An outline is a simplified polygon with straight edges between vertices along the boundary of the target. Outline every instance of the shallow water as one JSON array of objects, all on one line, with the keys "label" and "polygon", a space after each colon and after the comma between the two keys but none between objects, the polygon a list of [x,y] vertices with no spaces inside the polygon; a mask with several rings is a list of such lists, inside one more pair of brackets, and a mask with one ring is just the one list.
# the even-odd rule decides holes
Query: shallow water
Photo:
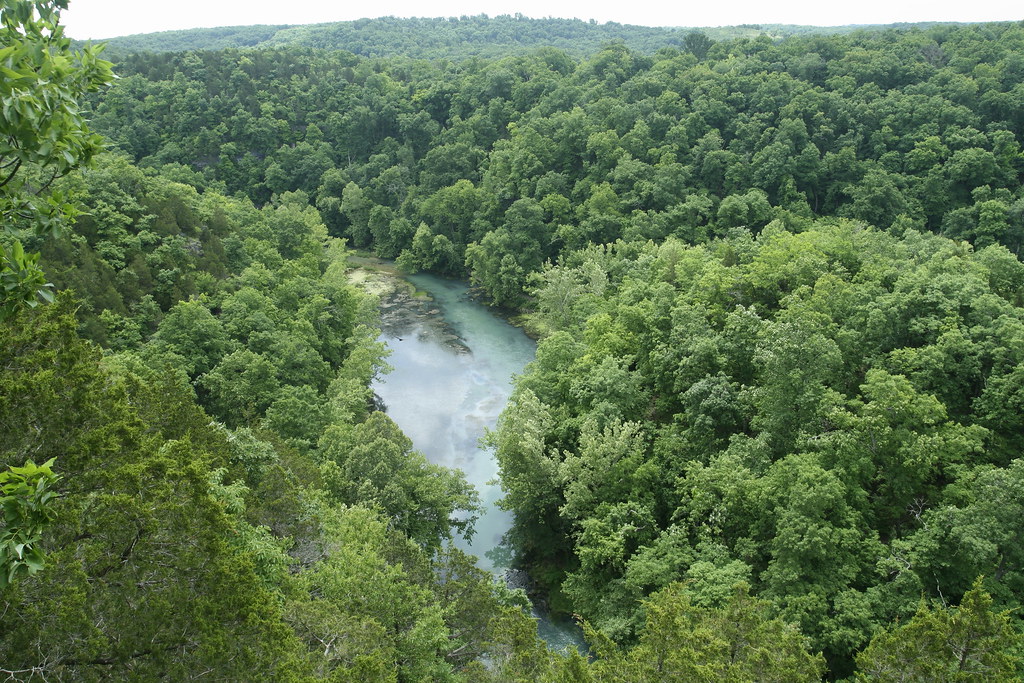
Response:
[{"label": "shallow water", "polygon": [[[503,577],[511,554],[499,546],[512,521],[511,514],[495,505],[502,493],[497,481],[498,467],[491,451],[478,446],[486,428],[493,428],[512,391],[512,379],[535,357],[536,345],[524,333],[469,297],[467,284],[423,274],[407,277],[418,289],[429,293],[444,319],[466,346],[446,342],[421,322],[410,321],[406,328],[390,328],[381,338],[393,350],[387,361],[395,369],[376,382],[373,390],[383,399],[387,412],[431,462],[464,471],[467,480],[479,491],[484,509],[475,524],[475,533],[471,542],[457,538],[456,545],[477,557],[477,566]],[[579,645],[578,632],[573,624],[552,622],[538,614],[541,635],[554,649]]]}]

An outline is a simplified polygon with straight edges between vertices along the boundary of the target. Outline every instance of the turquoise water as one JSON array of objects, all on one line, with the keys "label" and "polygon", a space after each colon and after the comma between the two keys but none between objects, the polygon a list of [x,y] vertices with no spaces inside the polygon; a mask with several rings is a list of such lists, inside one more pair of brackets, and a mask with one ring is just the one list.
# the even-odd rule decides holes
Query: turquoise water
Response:
[{"label": "turquoise water", "polygon": [[[473,540],[455,539],[458,546],[477,557],[477,566],[503,577],[511,553],[498,548],[512,521],[511,514],[495,505],[502,493],[497,481],[498,467],[492,453],[478,445],[487,428],[493,429],[512,391],[512,380],[534,357],[537,345],[521,331],[469,297],[467,284],[423,274],[407,277],[417,288],[430,294],[436,308],[469,350],[445,343],[416,323],[404,330],[393,330],[382,336],[392,352],[387,361],[394,369],[374,385],[375,392],[383,399],[388,414],[412,440],[416,449],[424,453],[431,462],[464,471],[467,481],[478,489],[484,509],[476,522]],[[581,639],[574,624],[553,622],[538,614],[540,634],[553,649],[580,645]]]}]

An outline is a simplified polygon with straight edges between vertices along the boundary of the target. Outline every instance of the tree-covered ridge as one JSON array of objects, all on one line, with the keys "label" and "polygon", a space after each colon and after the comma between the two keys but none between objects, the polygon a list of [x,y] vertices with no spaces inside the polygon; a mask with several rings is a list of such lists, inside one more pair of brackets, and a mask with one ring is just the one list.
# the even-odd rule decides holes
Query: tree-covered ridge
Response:
[{"label": "tree-covered ridge", "polygon": [[145,167],[173,165],[181,179],[248,195],[259,205],[286,191],[303,190],[319,209],[330,232],[410,266],[471,277],[497,304],[522,305],[528,277],[546,260],[616,239],[663,239],[670,235],[696,243],[742,225],[758,228],[779,217],[794,227],[818,216],[844,216],[901,232],[911,226],[984,245],[996,241],[1018,251],[1024,230],[1020,196],[1024,31],[1018,23],[792,38],[776,44],[766,38],[716,42],[692,39],[688,46],[647,56],[614,44],[582,62],[549,47],[521,56],[461,63],[365,59],[341,52],[265,50],[136,55],[121,63],[122,80],[95,105],[94,123]]},{"label": "tree-covered ridge", "polygon": [[115,37],[102,41],[114,55],[121,55],[137,51],[174,52],[196,50],[214,50],[255,47],[272,38],[276,33],[292,26],[285,24],[280,25],[253,25],[175,30]]},{"label": "tree-covered ridge", "polygon": [[486,15],[444,18],[401,18],[391,17],[295,26],[238,27],[231,29],[196,29],[116,38],[106,41],[116,53],[222,49],[229,47],[288,48],[311,48],[347,51],[363,57],[407,57],[415,59],[443,59],[459,61],[474,57],[495,58],[547,46],[553,46],[579,56],[596,53],[607,41],[621,41],[638,51],[653,52],[662,47],[681,44],[684,32],[676,28],[658,28],[566,19],[533,19],[519,15],[486,16]]},{"label": "tree-covered ridge", "polygon": [[664,47],[682,46],[688,33],[698,31],[715,40],[752,39],[762,35],[775,40],[794,35],[847,33],[859,30],[883,30],[889,28],[929,28],[936,23],[864,26],[820,27],[781,24],[745,25],[725,27],[651,27],[554,18],[533,19],[519,15],[479,15],[445,18],[404,18],[388,17],[306,25],[258,25],[181,30],[117,37],[105,41],[113,54],[122,56],[135,52],[189,51],[255,47],[262,48],[302,47],[346,51],[365,57],[401,57],[460,61],[474,57],[503,57],[543,47],[555,47],[577,57],[589,56],[599,51],[608,41],[620,41],[632,50],[651,54]]},{"label": "tree-covered ridge", "polygon": [[1019,609],[1024,568],[1020,547],[1024,354],[1024,266],[1001,245],[975,251],[967,244],[911,230],[900,239],[850,220],[819,222],[801,232],[788,232],[777,220],[756,235],[745,229],[703,246],[627,243],[585,249],[544,272],[538,291],[539,313],[550,332],[518,386],[495,438],[508,507],[516,512],[516,536],[527,560],[573,610],[618,639],[627,639],[642,621],[636,607],[643,596],[681,580],[695,605],[718,606],[741,581],[824,652],[833,675],[848,675],[853,657],[881,627],[911,619],[923,598],[958,601],[979,577],[1003,609]]}]

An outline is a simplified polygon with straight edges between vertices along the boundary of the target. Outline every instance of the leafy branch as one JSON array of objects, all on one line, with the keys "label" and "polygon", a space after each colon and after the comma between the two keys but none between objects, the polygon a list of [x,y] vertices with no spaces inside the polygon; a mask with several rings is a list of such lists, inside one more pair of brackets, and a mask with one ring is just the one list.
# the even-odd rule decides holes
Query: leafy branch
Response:
[{"label": "leafy branch", "polygon": [[33,574],[44,567],[43,551],[38,546],[43,532],[55,516],[51,503],[59,495],[52,490],[59,477],[51,468],[54,462],[52,458],[41,466],[31,461],[20,467],[10,467],[8,471],[0,473],[0,506],[3,510],[4,527],[0,527],[0,589],[4,589],[19,577]]}]

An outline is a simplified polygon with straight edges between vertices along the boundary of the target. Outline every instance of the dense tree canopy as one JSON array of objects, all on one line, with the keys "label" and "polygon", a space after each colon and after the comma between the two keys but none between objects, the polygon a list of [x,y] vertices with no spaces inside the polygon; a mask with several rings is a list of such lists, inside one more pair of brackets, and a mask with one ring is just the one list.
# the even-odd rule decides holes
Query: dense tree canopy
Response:
[{"label": "dense tree canopy", "polygon": [[815,217],[839,215],[896,231],[921,228],[982,246],[998,242],[1017,252],[1024,238],[1021,200],[1021,27],[1017,23],[844,34],[704,41],[689,33],[688,40],[647,54],[613,42],[583,58],[546,46],[517,56],[457,62],[361,57],[351,53],[290,47],[169,54],[138,53],[124,59],[117,88],[96,101],[95,123],[139,164],[163,168],[186,182],[249,196],[259,206],[286,192],[300,190],[318,207],[330,233],[390,258],[401,254],[405,266],[470,277],[497,305],[524,306],[529,277],[545,263],[592,244],[673,237],[697,243],[741,226],[757,229],[778,217],[792,227]]},{"label": "dense tree canopy", "polygon": [[608,41],[622,41],[634,50],[651,53],[667,45],[701,49],[708,45],[700,36],[717,40],[765,35],[774,39],[790,35],[848,33],[859,27],[819,27],[771,24],[692,29],[651,27],[554,18],[534,19],[518,14],[490,17],[486,15],[427,18],[406,18],[386,17],[300,26],[282,25],[239,26],[170,31],[113,38],[107,42],[114,53],[214,50],[247,47],[270,48],[290,46],[349,51],[365,57],[389,57],[400,55],[421,59],[442,59],[455,61],[483,57],[501,57],[541,47],[556,47],[575,56],[584,56],[596,52]]},{"label": "dense tree canopy", "polygon": [[[93,50],[73,56],[56,19],[64,1],[1,2],[4,40],[0,205],[5,228],[0,315],[0,615],[0,675],[27,680],[250,678],[254,670],[276,680],[461,681],[776,680],[1014,680],[1020,677],[1024,410],[1024,154],[1024,24],[1012,23],[768,36],[758,28],[702,33],[507,17],[243,28],[124,42],[125,46],[212,39],[215,50],[122,53],[116,85],[79,101],[110,77]],[[354,246],[404,266],[469,279],[487,302],[515,310],[541,343],[490,441],[515,520],[509,542],[549,608],[581,619],[594,657],[549,652],[538,638],[525,595],[496,582],[449,542],[470,532],[480,501],[460,473],[431,465],[373,400],[370,383],[386,366],[374,299],[348,284],[346,259]],[[577,51],[559,50],[554,28],[606,41]],[[30,307],[47,279],[64,292],[51,307]],[[84,106],[113,149],[104,155],[84,126]],[[431,62],[455,39],[464,51]]]},{"label": "dense tree canopy", "polygon": [[[1,671],[17,679],[187,678],[204,671],[242,680],[256,671],[279,680],[483,680],[467,670],[476,659],[512,649],[511,634],[531,625],[520,596],[500,586],[447,543],[455,532],[471,527],[477,496],[458,473],[429,465],[385,415],[372,411],[368,383],[384,365],[373,322],[373,302],[345,282],[345,248],[327,238],[323,227],[297,196],[260,211],[250,204],[147,175],[112,156],[80,180],[93,183],[79,231],[47,245],[48,264],[60,278],[74,278],[84,302],[63,295],[54,306],[15,314],[0,330],[4,374],[0,386],[0,458],[16,467],[2,478],[5,516],[1,552],[28,541],[30,551],[0,586],[0,610],[8,615],[0,632]],[[59,473],[37,492],[53,499],[43,520],[25,514],[19,481],[36,475],[27,456]],[[150,294],[166,264],[178,269],[160,302]],[[309,219],[275,231],[291,214]],[[105,276],[87,277],[70,259]],[[107,356],[78,330],[108,347]]]},{"label": "dense tree canopy", "polygon": [[[853,221],[824,221],[792,233],[776,220],[755,236],[745,229],[705,245],[620,243],[581,251],[544,275],[537,301],[559,304],[536,313],[549,330],[493,437],[524,557],[573,610],[618,639],[628,640],[641,626],[640,598],[679,580],[696,604],[718,605],[740,581],[825,652],[832,674],[847,675],[854,655],[884,625],[912,618],[922,598],[960,599],[978,579],[1005,609],[1020,606],[1017,553],[1021,424],[1006,414],[1022,364],[1024,266],[1001,245],[975,251],[968,244],[909,230],[900,239]],[[604,274],[594,289],[594,270]]]}]

